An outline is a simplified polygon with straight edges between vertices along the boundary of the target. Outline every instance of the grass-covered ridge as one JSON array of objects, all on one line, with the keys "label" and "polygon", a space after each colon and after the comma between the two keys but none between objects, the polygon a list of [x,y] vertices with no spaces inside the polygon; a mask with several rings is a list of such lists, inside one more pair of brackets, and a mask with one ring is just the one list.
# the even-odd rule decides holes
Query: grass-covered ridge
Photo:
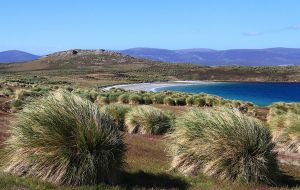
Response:
[{"label": "grass-covered ridge", "polygon": [[0,80],[8,80],[12,82],[20,82],[29,84],[33,83],[52,84],[67,84],[76,85],[82,87],[88,86],[93,87],[110,85],[124,83],[149,82],[175,80],[235,81],[266,81],[299,82],[299,78],[300,70],[299,66],[273,67],[257,67],[235,66],[230,66],[210,67],[191,64],[162,63],[144,59],[139,59],[113,52],[107,51],[99,52],[84,50],[77,54],[72,54],[72,51],[58,52],[30,62],[14,64],[4,64],[0,65]]}]

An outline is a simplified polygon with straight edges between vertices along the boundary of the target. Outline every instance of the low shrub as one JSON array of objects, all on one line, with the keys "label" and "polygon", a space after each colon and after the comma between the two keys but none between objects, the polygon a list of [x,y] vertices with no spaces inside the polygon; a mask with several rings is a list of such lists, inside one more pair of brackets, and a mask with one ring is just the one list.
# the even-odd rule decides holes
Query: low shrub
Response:
[{"label": "low shrub", "polygon": [[102,107],[101,108],[104,112],[109,114],[113,119],[119,128],[121,130],[125,130],[125,116],[130,110],[131,109],[130,106],[122,104],[110,104]]},{"label": "low shrub", "polygon": [[174,98],[173,98],[169,96],[165,97],[163,101],[165,105],[171,106],[175,106],[175,102]]},{"label": "low shrub", "polygon": [[0,89],[0,94],[2,94],[6,96],[10,96],[14,94],[14,90],[11,88],[7,87],[7,88]]},{"label": "low shrub", "polygon": [[12,174],[37,177],[55,184],[74,185],[92,185],[101,182],[113,183],[117,181],[124,162],[124,154],[126,147],[123,141],[123,137],[116,124],[109,115],[99,110],[100,108],[91,102],[71,93],[60,91],[37,100],[27,105],[19,115],[15,123],[12,127],[11,137],[5,142],[1,157],[1,169]]},{"label": "low shrub", "polygon": [[108,94],[109,102],[117,102],[118,101],[118,97],[121,95],[119,93],[115,94],[111,93]]},{"label": "low shrub", "polygon": [[183,106],[186,105],[186,99],[183,97],[178,97],[180,98],[175,98],[174,102],[175,100],[175,105],[179,106]]},{"label": "low shrub", "polygon": [[206,175],[216,177],[223,180],[246,182],[258,182],[273,183],[278,171],[276,155],[272,141],[272,136],[267,128],[263,126],[261,122],[251,117],[245,115],[236,110],[223,108],[218,110],[210,108],[193,110],[177,119],[174,131],[170,136],[170,152],[173,159],[172,164],[172,168],[180,171],[185,174],[196,174],[201,171]]},{"label": "low shrub", "polygon": [[15,99],[22,100],[23,100],[27,97],[31,96],[32,92],[28,90],[22,89],[17,89],[15,93]]},{"label": "low shrub", "polygon": [[193,105],[199,107],[203,107],[207,104],[206,103],[205,99],[200,97],[196,97],[193,101]]},{"label": "low shrub", "polygon": [[140,95],[136,94],[131,94],[130,96],[129,94],[128,100],[129,104],[141,104],[142,102],[142,97]]},{"label": "low shrub", "polygon": [[163,104],[164,102],[165,95],[158,93],[154,93],[156,94],[153,94],[151,98],[153,103],[156,104]]},{"label": "low shrub", "polygon": [[194,104],[194,97],[192,96],[188,96],[186,99],[186,105],[191,106]]},{"label": "low shrub", "polygon": [[100,105],[110,104],[109,103],[109,98],[105,96],[98,96],[96,100],[95,99],[95,103],[96,103]]},{"label": "low shrub", "polygon": [[277,147],[280,151],[282,153],[289,155],[289,153],[300,154],[300,103],[275,103],[270,106],[269,113],[267,117],[267,122],[273,134]]},{"label": "low shrub", "polygon": [[24,105],[24,101],[17,99],[15,99],[11,101],[11,105],[13,109],[17,110],[21,110],[22,109]]},{"label": "low shrub", "polygon": [[147,105],[152,104],[153,103],[150,97],[148,96],[143,96],[142,100],[143,98],[143,103]]},{"label": "low shrub", "polygon": [[89,96],[89,98],[92,102],[96,102],[95,101],[97,98],[99,94],[99,92],[97,92],[97,91],[93,89],[94,90],[92,90],[88,92]]},{"label": "low shrub", "polygon": [[121,94],[118,98],[118,103],[122,103],[125,104],[129,103],[128,98],[128,94]]},{"label": "low shrub", "polygon": [[166,133],[172,126],[172,119],[170,116],[159,109],[149,106],[140,106],[133,108],[131,111],[126,114],[125,121],[126,126],[129,133],[151,134],[156,135],[160,135]]},{"label": "low shrub", "polygon": [[213,96],[209,96],[205,98],[205,106],[211,107],[215,106],[219,106],[221,103],[221,99],[218,97]]}]

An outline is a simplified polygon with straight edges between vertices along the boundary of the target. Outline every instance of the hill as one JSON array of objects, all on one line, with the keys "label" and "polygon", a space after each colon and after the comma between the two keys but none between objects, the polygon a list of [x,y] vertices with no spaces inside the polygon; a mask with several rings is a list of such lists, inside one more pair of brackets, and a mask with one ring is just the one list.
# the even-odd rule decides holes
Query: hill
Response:
[{"label": "hill", "polygon": [[153,60],[166,62],[187,63],[194,63],[212,66],[229,65],[252,66],[271,66],[294,65],[300,65],[300,48],[280,48],[258,49],[238,49],[224,50],[200,49],[194,49],[172,50],[163,49],[147,48],[134,48],[121,51],[122,53],[136,57],[145,58]]},{"label": "hill", "polygon": [[31,61],[40,58],[40,56],[34,55],[23,51],[13,50],[10,50],[6,51],[0,52],[0,63],[7,63],[20,62]]},{"label": "hill", "polygon": [[13,81],[29,83],[41,82],[44,84],[75,84],[79,86],[83,86],[98,87],[102,86],[126,83],[149,82],[175,80],[193,80],[216,81],[263,81],[300,82],[300,66],[276,67],[257,67],[235,66],[223,66],[211,67],[194,64],[189,64],[169,63],[147,60],[149,59],[136,58],[113,51],[103,50],[69,50],[48,55],[39,59],[22,63],[6,64],[0,65],[0,80]]}]

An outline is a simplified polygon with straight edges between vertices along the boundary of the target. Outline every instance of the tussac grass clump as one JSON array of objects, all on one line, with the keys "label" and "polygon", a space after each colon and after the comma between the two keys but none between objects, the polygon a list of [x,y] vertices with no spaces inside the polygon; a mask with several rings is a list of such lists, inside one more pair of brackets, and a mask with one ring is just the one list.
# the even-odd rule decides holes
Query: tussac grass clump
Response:
[{"label": "tussac grass clump", "polygon": [[267,117],[267,121],[272,132],[274,137],[274,141],[276,142],[278,150],[287,154],[299,154],[300,152],[300,103],[276,103],[271,105],[269,113]]},{"label": "tussac grass clump", "polygon": [[78,185],[95,184],[101,182],[113,183],[117,181],[119,173],[122,168],[124,161],[124,154],[126,147],[123,141],[123,136],[119,132],[118,127],[108,114],[99,110],[100,108],[91,102],[76,95],[66,92],[60,91],[40,99],[27,105],[19,115],[15,123],[12,127],[12,135],[5,143],[1,160],[1,169],[9,173],[20,175],[37,177],[55,184],[74,185]]},{"label": "tussac grass clump", "polygon": [[172,164],[172,168],[176,169],[185,174],[195,174],[202,172],[207,175],[216,177],[222,180],[246,182],[259,182],[272,183],[278,171],[277,164],[276,155],[273,151],[274,145],[272,142],[272,137],[268,129],[263,126],[258,120],[247,116],[236,110],[221,108],[218,110],[206,108],[194,110],[183,116],[177,119],[174,131],[170,136],[171,143],[170,146],[170,151],[173,158]]},{"label": "tussac grass clump", "polygon": [[125,118],[125,123],[127,127],[127,131],[130,133],[150,134],[157,135],[163,134],[167,132],[172,126],[172,119],[169,114],[167,114],[159,109],[149,106],[139,106],[134,108],[129,112],[128,113]]},{"label": "tussac grass clump", "polygon": [[100,107],[102,108],[100,109],[107,113],[108,113],[116,123],[120,130],[125,130],[125,116],[130,110],[131,109],[130,106],[122,104],[111,104]]},{"label": "tussac grass clump", "polygon": [[110,104],[109,103],[109,98],[105,96],[98,96],[95,101],[95,103],[99,104],[100,105]]},{"label": "tussac grass clump", "polygon": [[129,103],[128,98],[128,94],[121,94],[118,98],[118,103],[125,103],[123,104],[128,103]]},{"label": "tussac grass clump", "polygon": [[172,106],[176,105],[175,102],[175,101],[172,97],[166,96],[168,97],[165,97],[163,101],[165,105]]},{"label": "tussac grass clump", "polygon": [[147,105],[152,104],[153,103],[150,97],[148,96],[144,96],[143,99],[143,103]]},{"label": "tussac grass clump", "polygon": [[153,104],[163,104],[164,102],[165,95],[161,93],[156,93],[151,96],[151,97]]},{"label": "tussac grass clump", "polygon": [[140,95],[136,94],[133,94],[129,95],[128,99],[128,103],[131,104],[141,104],[142,102],[142,97]]},{"label": "tussac grass clump", "polygon": [[1,89],[0,87],[0,94],[2,94],[6,96],[10,96],[14,94],[14,90],[8,87],[9,88],[5,88]]}]

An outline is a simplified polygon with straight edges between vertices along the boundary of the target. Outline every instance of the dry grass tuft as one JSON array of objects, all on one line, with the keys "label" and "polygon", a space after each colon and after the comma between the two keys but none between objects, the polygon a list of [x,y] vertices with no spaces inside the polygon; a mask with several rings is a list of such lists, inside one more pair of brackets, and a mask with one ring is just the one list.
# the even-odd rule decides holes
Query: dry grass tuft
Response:
[{"label": "dry grass tuft", "polygon": [[151,134],[156,135],[160,135],[166,133],[172,126],[173,121],[173,117],[171,117],[171,114],[161,111],[160,109],[149,106],[139,106],[134,108],[129,112],[128,113],[125,118],[125,123],[127,127],[127,131],[130,133]]},{"label": "dry grass tuft", "polygon": [[273,183],[278,171],[277,165],[276,154],[273,150],[275,145],[272,142],[272,137],[268,129],[263,126],[259,121],[251,117],[245,115],[236,110],[223,108],[215,109],[210,109],[196,109],[184,115],[177,120],[174,132],[169,135],[171,141],[170,146],[170,152],[173,159],[172,164],[172,168],[189,175],[195,174],[202,172],[207,175],[216,177],[222,180],[246,182],[258,182]]},{"label": "dry grass tuft", "polygon": [[76,185],[95,184],[101,182],[114,183],[118,181],[119,174],[122,169],[124,162],[125,145],[123,141],[123,135],[119,133],[118,127],[109,115],[99,110],[99,107],[95,105],[90,101],[68,92],[60,91],[28,104],[18,116],[16,123],[12,127],[12,135],[6,142],[1,157],[1,169],[9,173],[25,176],[32,176],[37,177],[55,184]]}]

